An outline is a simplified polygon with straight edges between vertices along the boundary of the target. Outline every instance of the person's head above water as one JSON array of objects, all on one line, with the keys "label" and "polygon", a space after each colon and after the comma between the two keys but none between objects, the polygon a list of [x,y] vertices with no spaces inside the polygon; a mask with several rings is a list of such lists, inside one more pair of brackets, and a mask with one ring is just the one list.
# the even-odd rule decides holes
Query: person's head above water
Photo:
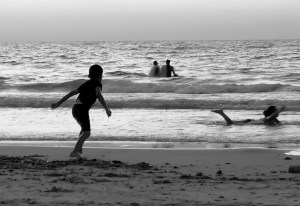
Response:
[{"label": "person's head above water", "polygon": [[271,116],[273,113],[277,111],[277,110],[276,106],[270,106],[265,110],[263,112],[264,116],[267,117]]},{"label": "person's head above water", "polygon": [[103,71],[102,67],[100,65],[96,64],[94,65],[92,65],[89,70],[89,75],[88,75],[90,79],[97,80],[100,78],[98,77],[102,77]]},{"label": "person's head above water", "polygon": [[157,61],[154,61],[153,63],[154,65],[158,65]]},{"label": "person's head above water", "polygon": [[167,66],[168,65],[170,64],[170,60],[167,59],[166,62]]}]

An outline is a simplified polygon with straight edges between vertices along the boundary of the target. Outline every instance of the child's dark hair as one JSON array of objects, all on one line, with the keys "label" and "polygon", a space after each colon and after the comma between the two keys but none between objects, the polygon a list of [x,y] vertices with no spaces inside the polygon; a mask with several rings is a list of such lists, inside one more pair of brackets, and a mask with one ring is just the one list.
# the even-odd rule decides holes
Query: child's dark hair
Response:
[{"label": "child's dark hair", "polygon": [[89,70],[89,78],[92,79],[98,79],[101,75],[102,77],[103,71],[103,70],[101,66],[97,64],[93,65],[92,65]]},{"label": "child's dark hair", "polygon": [[271,116],[277,109],[276,106],[269,106],[266,110],[265,109],[263,113],[265,117]]}]

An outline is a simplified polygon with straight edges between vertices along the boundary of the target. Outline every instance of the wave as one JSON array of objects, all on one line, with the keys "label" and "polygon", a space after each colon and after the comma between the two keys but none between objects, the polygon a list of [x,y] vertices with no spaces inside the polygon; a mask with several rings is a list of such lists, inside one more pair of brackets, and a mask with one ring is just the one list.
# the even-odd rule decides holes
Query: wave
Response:
[{"label": "wave", "polygon": [[144,77],[148,76],[144,73],[130,72],[119,71],[113,71],[115,72],[110,72],[106,73],[112,76],[124,76],[129,77],[127,76],[136,77]]},{"label": "wave", "polygon": [[156,58],[150,57],[143,57],[146,59],[151,60],[155,59]]},{"label": "wave", "polygon": [[291,72],[293,73],[286,74],[282,77],[284,78],[288,78],[290,82],[291,81],[299,81],[300,79],[300,73],[296,72],[298,73],[294,72]]},{"label": "wave", "polygon": [[186,46],[177,46],[173,49],[178,50],[186,50],[191,48],[187,46]]},{"label": "wave", "polygon": [[269,55],[265,55],[257,56],[253,57],[254,60],[267,59],[277,56],[273,54]]},{"label": "wave", "polygon": [[[103,80],[103,92],[110,93],[165,93],[188,94],[207,94],[230,93],[258,93],[290,91],[300,91],[300,87],[286,84],[254,84],[250,85],[242,84],[216,84],[202,83],[199,81],[194,81],[190,79],[170,78],[163,78],[159,79],[156,79],[155,82],[136,82],[131,80],[125,79],[111,79]],[[24,84],[9,86],[7,85],[5,89],[16,89],[22,91],[54,92],[61,91],[68,91],[77,88],[87,80],[82,79],[78,79],[80,80],[69,81],[61,83],[44,83]],[[125,72],[115,72],[112,74],[122,76]]]},{"label": "wave", "polygon": [[[288,111],[300,111],[300,100],[274,99],[260,99],[256,100],[246,99],[220,98],[222,97],[216,98],[206,96],[201,99],[187,99],[169,96],[164,98],[159,99],[152,96],[147,97],[146,95],[131,97],[133,96],[120,94],[117,96],[104,95],[107,102],[110,108],[123,109],[202,109],[209,110],[221,108],[228,110],[261,110],[261,111],[270,105],[285,105]],[[58,94],[51,96],[48,94],[36,94],[33,96],[0,96],[0,108],[50,108],[50,106],[53,102],[57,102],[63,95],[58,95]],[[69,100],[63,103],[60,107],[72,107],[75,102],[75,96]],[[100,103],[95,103],[94,108],[96,109],[101,107]]]},{"label": "wave", "polygon": [[44,92],[51,91],[66,91],[71,90],[77,88],[87,80],[81,79],[78,80],[71,81],[60,83],[39,83],[27,84],[23,84],[12,86],[13,90],[14,89],[29,91],[46,91]]},{"label": "wave", "polygon": [[5,64],[9,64],[14,66],[23,64],[23,63],[15,61],[11,60],[13,61],[4,61],[0,63]]},{"label": "wave", "polygon": [[254,41],[256,42],[248,42],[248,44],[246,44],[246,49],[265,49],[272,48],[276,45],[274,43],[270,42],[258,41]]},{"label": "wave", "polygon": [[9,78],[0,76],[0,80],[7,80],[11,78]]},{"label": "wave", "polygon": [[61,55],[57,56],[60,57],[62,59],[77,59],[77,57],[73,56],[73,57],[65,55]]},{"label": "wave", "polygon": [[[286,84],[255,84],[247,85],[249,84],[219,84],[203,83],[194,79],[188,78],[160,78],[153,80],[145,81],[139,79],[135,81],[127,79],[109,79],[103,80],[103,91],[109,93],[167,93],[190,94],[203,94],[226,93],[251,93],[264,92],[287,91],[299,91],[300,87],[290,85]],[[7,89],[17,89],[21,91],[23,90],[50,91],[67,91],[78,87],[87,80],[83,79],[79,79],[77,80],[70,81],[59,83],[39,83],[12,85],[7,85]],[[130,73],[118,71],[110,73],[116,76],[122,76],[128,74],[146,76],[145,74],[139,73]]]}]

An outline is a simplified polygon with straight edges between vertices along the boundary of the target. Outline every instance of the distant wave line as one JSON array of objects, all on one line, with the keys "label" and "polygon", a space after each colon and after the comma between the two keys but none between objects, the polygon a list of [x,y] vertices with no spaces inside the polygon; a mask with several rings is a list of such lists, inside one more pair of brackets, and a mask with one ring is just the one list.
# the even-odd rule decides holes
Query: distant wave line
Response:
[{"label": "distant wave line", "polygon": [[[103,81],[103,92],[110,93],[166,93],[189,94],[207,94],[230,93],[256,93],[265,92],[296,91],[300,91],[300,87],[287,84],[263,84],[265,83],[248,85],[244,84],[219,84],[201,83],[201,81],[191,81],[187,79],[171,79],[167,81],[163,79],[156,82],[135,82],[131,80],[121,79],[108,79]],[[45,91],[43,92],[52,91],[68,91],[78,87],[87,80],[80,79],[80,80],[69,81],[61,83],[36,83],[30,84],[8,85],[2,83],[1,88],[3,90],[16,89],[22,91]]]},{"label": "distant wave line", "polygon": [[[282,99],[248,100],[215,99],[163,99],[143,98],[139,99],[133,98],[125,98],[113,99],[106,98],[110,108],[123,109],[207,109],[209,110],[219,108],[225,109],[242,110],[263,110],[266,106],[271,105],[285,105],[289,111],[300,111],[300,100],[290,100]],[[32,97],[20,96],[16,97],[12,96],[8,97],[3,97],[3,95],[0,99],[0,108],[50,108],[51,103],[56,102],[59,98],[57,97]],[[72,98],[64,103],[61,107],[72,107],[75,102],[75,98]],[[96,103],[93,108],[101,108],[100,104]]]}]

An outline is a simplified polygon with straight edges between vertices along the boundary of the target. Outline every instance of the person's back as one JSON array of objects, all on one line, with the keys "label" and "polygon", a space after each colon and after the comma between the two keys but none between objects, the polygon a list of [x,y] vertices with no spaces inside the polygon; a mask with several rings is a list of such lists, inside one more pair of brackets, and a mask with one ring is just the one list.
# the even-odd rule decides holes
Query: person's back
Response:
[{"label": "person's back", "polygon": [[148,76],[153,77],[159,77],[160,75],[160,69],[157,62],[155,61],[152,63],[154,64],[151,69]]},{"label": "person's back", "polygon": [[167,77],[167,65],[165,65],[161,67],[160,74],[161,77]]},{"label": "person's back", "polygon": [[78,88],[79,92],[78,100],[85,106],[88,108],[92,108],[91,107],[95,102],[97,98],[97,96],[95,90],[98,86],[99,87],[102,89],[102,84],[98,81],[94,79],[91,79],[87,81]]},{"label": "person's back", "polygon": [[160,74],[161,77],[171,77],[172,72],[174,76],[178,76],[177,75],[174,70],[174,69],[170,64],[170,60],[166,60],[166,65],[162,66]]}]

